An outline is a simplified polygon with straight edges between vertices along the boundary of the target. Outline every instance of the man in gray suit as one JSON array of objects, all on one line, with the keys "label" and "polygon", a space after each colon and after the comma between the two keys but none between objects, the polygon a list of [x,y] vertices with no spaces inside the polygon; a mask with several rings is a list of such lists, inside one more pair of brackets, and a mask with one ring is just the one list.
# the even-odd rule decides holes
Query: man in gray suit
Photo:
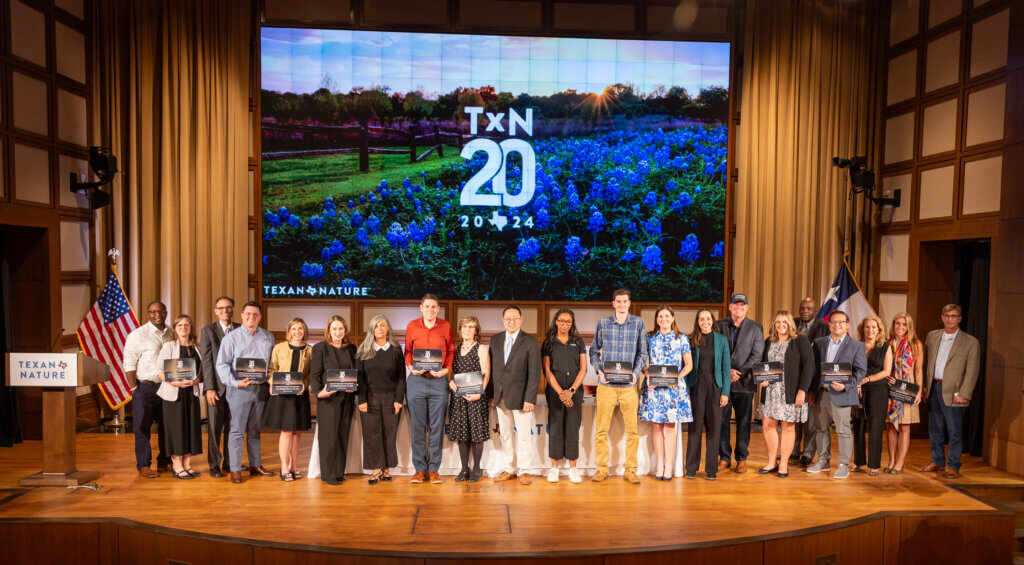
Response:
[{"label": "man in gray suit", "polygon": [[[962,429],[964,412],[969,404],[979,374],[980,362],[980,344],[976,338],[959,329],[962,316],[960,307],[950,303],[942,309],[943,329],[929,332],[925,341],[926,359],[923,397],[928,398],[929,418],[929,432],[931,447],[931,462],[918,470],[925,472],[941,472],[945,466],[945,476],[950,479],[958,478],[962,451]],[[949,442],[948,457],[946,457],[944,440],[948,432]]]},{"label": "man in gray suit", "polygon": [[518,307],[511,305],[504,310],[502,320],[506,331],[493,335],[490,342],[492,397],[497,414],[499,431],[499,462],[502,468],[501,474],[494,478],[495,482],[509,480],[518,476],[520,484],[527,485],[533,481],[527,473],[531,467],[533,448],[531,440],[531,431],[534,427],[532,414],[540,380],[541,369],[539,345],[536,338],[521,331],[522,313]]},{"label": "man in gray suit", "polygon": [[731,366],[731,379],[730,402],[723,408],[721,421],[719,470],[729,468],[733,452],[731,441],[730,413],[735,410],[736,420],[735,473],[746,473],[754,394],[757,386],[753,383],[751,372],[754,363],[761,361],[764,348],[764,335],[762,325],[746,317],[749,306],[746,295],[738,293],[732,295],[729,306],[730,316],[717,321],[719,330],[728,340],[730,348]]},{"label": "man in gray suit", "polygon": [[222,338],[231,331],[238,328],[239,324],[232,321],[234,304],[234,299],[223,295],[215,300],[215,314],[218,320],[201,329],[200,349],[201,361],[203,369],[203,385],[207,402],[208,428],[208,459],[211,477],[220,478],[230,471],[224,457],[227,450],[227,438],[230,431],[230,411],[225,398],[226,388],[217,377],[216,364]]},{"label": "man in gray suit", "polygon": [[[848,334],[849,318],[845,312],[836,309],[829,317],[830,336],[815,339],[814,346],[816,361],[815,376],[810,389],[814,393],[811,402],[814,413],[815,443],[818,453],[818,461],[806,469],[809,474],[830,470],[830,451],[831,447],[830,426],[835,421],[839,447],[839,463],[832,479],[844,479],[848,477],[853,445],[852,433],[850,423],[852,406],[858,405],[857,384],[865,377],[867,369],[867,358],[864,344]],[[852,375],[846,378],[844,382],[822,383],[821,378],[821,363],[851,363]]]}]

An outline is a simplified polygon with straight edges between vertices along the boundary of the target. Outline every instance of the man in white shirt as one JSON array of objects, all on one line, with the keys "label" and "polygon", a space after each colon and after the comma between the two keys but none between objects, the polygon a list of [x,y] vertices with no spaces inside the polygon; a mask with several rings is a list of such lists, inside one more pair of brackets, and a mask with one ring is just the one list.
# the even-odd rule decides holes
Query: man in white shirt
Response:
[{"label": "man in white shirt", "polygon": [[[932,462],[918,469],[923,472],[942,472],[945,468],[945,476],[950,479],[958,478],[962,451],[962,421],[978,377],[980,366],[980,344],[976,338],[959,329],[962,318],[961,309],[958,305],[948,304],[942,310],[943,329],[930,332],[925,339],[926,358],[924,389],[921,396],[928,399],[929,427]],[[945,439],[948,433],[948,458],[945,451]]]},{"label": "man in white shirt", "polygon": [[215,314],[218,320],[202,328],[199,348],[202,361],[202,369],[208,420],[208,460],[210,468],[210,475],[215,478],[220,478],[230,471],[226,459],[227,441],[230,431],[230,410],[225,397],[226,387],[218,378],[216,370],[216,362],[222,340],[229,332],[238,328],[239,324],[232,321],[233,315],[234,301],[231,297],[221,296],[215,300]]},{"label": "man in white shirt", "polygon": [[[122,363],[129,385],[134,387],[132,395],[132,411],[137,471],[143,478],[155,478],[160,470],[170,465],[170,459],[163,452],[164,439],[165,435],[162,416],[162,399],[156,394],[160,383],[159,374],[162,370],[157,359],[163,344],[173,339],[173,333],[165,323],[167,312],[166,306],[157,300],[147,306],[148,322],[136,329],[126,338]],[[151,427],[155,420],[158,428],[158,442],[157,473],[150,468],[152,458],[151,437]]]}]

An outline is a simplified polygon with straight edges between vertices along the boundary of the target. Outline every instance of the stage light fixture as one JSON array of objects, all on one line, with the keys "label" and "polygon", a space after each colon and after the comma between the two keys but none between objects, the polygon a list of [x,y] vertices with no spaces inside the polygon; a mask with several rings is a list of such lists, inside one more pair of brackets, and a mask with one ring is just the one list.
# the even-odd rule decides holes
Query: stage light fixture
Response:
[{"label": "stage light fixture", "polygon": [[839,168],[847,169],[850,181],[855,194],[863,193],[867,199],[879,206],[888,206],[899,207],[901,199],[901,190],[895,190],[892,197],[876,197],[872,195],[875,184],[875,175],[873,170],[867,168],[867,156],[856,156],[849,158],[842,158],[837,156],[832,158],[832,166]]},{"label": "stage light fixture", "polygon": [[81,182],[76,173],[71,173],[70,192],[85,194],[92,209],[98,209],[111,204],[111,194],[100,189],[100,187],[112,181],[117,173],[122,172],[117,169],[117,159],[107,148],[92,146],[89,150],[89,161],[90,167],[98,178],[97,182]]}]

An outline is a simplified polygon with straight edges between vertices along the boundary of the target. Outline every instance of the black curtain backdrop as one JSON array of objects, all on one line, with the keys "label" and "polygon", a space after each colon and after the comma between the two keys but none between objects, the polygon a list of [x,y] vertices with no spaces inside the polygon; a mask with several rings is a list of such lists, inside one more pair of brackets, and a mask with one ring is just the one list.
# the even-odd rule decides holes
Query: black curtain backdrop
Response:
[{"label": "black curtain backdrop", "polygon": [[964,452],[977,457],[983,456],[986,377],[985,369],[986,365],[989,282],[991,255],[991,244],[988,240],[963,242],[957,244],[956,253],[956,274],[954,282],[953,296],[964,312],[960,328],[979,340],[981,357],[979,377],[973,392],[971,402],[964,417],[963,438]]}]

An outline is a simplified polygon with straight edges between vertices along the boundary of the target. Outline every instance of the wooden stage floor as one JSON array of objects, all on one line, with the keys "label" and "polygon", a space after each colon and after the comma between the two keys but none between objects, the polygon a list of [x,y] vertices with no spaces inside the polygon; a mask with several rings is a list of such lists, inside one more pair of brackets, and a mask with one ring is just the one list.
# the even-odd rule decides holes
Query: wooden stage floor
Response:
[{"label": "wooden stage floor", "polygon": [[[912,470],[929,459],[926,440],[913,441],[905,473],[899,476],[854,474],[847,480],[835,481],[824,474],[810,475],[793,465],[789,479],[755,473],[766,461],[761,434],[753,434],[748,473],[719,472],[717,482],[706,481],[701,470],[696,480],[655,481],[647,476],[636,487],[615,476],[602,483],[571,484],[565,477],[556,485],[537,477],[529,487],[513,482],[495,484],[487,478],[472,486],[445,475],[443,485],[411,485],[407,476],[370,487],[365,476],[353,475],[338,488],[314,479],[285,483],[277,477],[248,478],[241,486],[208,476],[205,454],[192,466],[204,476],[192,481],[174,480],[168,472],[151,481],[135,475],[132,435],[78,434],[78,461],[81,469],[100,471],[100,491],[48,487],[20,490],[17,479],[40,470],[41,442],[28,442],[0,452],[0,519],[122,519],[173,530],[278,547],[384,556],[419,556],[496,555],[513,556],[621,553],[733,544],[805,534],[874,515],[977,513],[994,508],[950,486],[989,485],[1024,486],[1022,478],[991,468],[975,457],[965,456],[962,479],[953,481]],[[263,451],[267,468],[277,473],[277,433],[263,434]],[[307,461],[312,434],[303,435],[301,461]]]}]

